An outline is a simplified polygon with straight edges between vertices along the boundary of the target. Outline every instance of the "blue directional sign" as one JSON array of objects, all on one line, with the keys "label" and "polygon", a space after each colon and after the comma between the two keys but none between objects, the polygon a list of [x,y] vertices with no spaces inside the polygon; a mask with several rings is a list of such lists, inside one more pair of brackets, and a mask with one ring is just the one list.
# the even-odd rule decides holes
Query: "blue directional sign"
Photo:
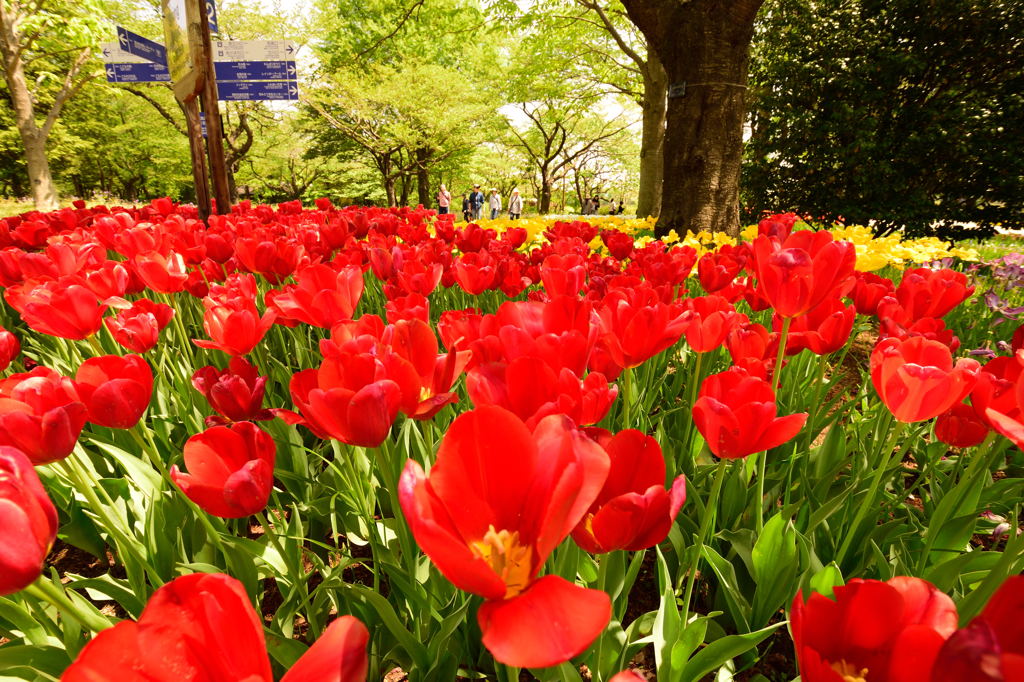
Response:
[{"label": "blue directional sign", "polygon": [[228,81],[277,80],[296,80],[296,62],[292,61],[227,61],[214,63],[217,82]]},{"label": "blue directional sign", "polygon": [[218,31],[216,7],[214,0],[206,0],[207,15],[209,28],[212,33],[217,33]]},{"label": "blue directional sign", "polygon": [[105,67],[107,81],[111,83],[156,82],[170,82],[170,75],[166,66],[162,64],[152,63],[107,63]]},{"label": "blue directional sign", "polygon": [[117,27],[118,43],[121,49],[131,54],[159,64],[167,65],[167,55],[166,48],[162,45],[131,32],[121,27]]},{"label": "blue directional sign", "polygon": [[296,81],[290,80],[282,81],[226,81],[218,84],[218,91],[219,99],[225,101],[286,100],[298,100],[298,86]]}]

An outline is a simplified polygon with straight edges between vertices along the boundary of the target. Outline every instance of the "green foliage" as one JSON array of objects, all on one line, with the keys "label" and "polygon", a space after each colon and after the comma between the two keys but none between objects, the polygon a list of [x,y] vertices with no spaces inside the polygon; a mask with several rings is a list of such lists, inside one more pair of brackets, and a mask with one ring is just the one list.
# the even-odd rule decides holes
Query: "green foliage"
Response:
[{"label": "green foliage", "polygon": [[776,0],[765,5],[755,37],[751,69],[751,129],[743,180],[744,204],[749,218],[763,210],[794,210],[831,220],[840,216],[857,225],[873,220],[881,231],[903,227],[910,234],[928,233],[933,225],[946,226],[964,223],[1020,225],[1024,171],[1024,50],[1024,4],[1008,0],[995,2],[838,0]]}]

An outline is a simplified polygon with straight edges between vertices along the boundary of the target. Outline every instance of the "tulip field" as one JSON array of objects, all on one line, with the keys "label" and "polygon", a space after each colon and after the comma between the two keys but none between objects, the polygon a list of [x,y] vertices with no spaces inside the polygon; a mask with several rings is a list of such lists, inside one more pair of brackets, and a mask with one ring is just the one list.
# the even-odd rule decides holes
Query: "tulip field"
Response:
[{"label": "tulip field", "polygon": [[429,210],[242,204],[204,224],[193,209],[164,199],[142,207],[77,207],[0,221],[0,680],[91,682],[612,681],[976,682],[1024,680],[1024,375],[1022,260],[983,261],[975,250],[930,239],[875,238],[863,227],[815,227],[790,214],[767,217],[735,238],[702,233],[653,238],[649,222],[612,219],[454,222]]}]

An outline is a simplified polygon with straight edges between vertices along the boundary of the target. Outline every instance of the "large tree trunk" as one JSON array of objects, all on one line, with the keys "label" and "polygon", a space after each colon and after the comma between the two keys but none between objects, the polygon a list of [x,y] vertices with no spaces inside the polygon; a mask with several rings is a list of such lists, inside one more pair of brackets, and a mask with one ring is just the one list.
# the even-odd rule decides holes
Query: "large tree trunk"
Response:
[{"label": "large tree trunk", "polygon": [[650,50],[654,51],[665,67],[669,88],[664,149],[664,187],[657,233],[662,236],[672,229],[683,235],[686,230],[724,231],[736,235],[739,230],[739,185],[749,52],[755,17],[764,0],[693,0],[683,3],[678,0],[623,0],[631,19],[646,36]]},{"label": "large tree trunk", "polygon": [[25,157],[33,200],[36,209],[42,211],[59,209],[59,201],[46,154],[46,136],[36,123],[34,108],[25,78],[21,56],[11,50],[9,45],[16,39],[6,23],[3,27],[4,35],[0,43],[3,54],[6,75],[17,126],[25,152]]},{"label": "large tree trunk", "polygon": [[642,107],[642,131],[638,199],[636,215],[642,218],[659,215],[662,202],[664,164],[664,145],[667,103],[667,76],[664,68],[652,49],[648,54],[647,65],[644,71],[644,99]]},{"label": "large tree trunk", "polygon": [[40,211],[49,211],[59,208],[59,200],[56,188],[51,174],[46,151],[46,142],[33,122],[28,130],[19,124],[19,130],[25,151],[26,164],[35,208]]}]

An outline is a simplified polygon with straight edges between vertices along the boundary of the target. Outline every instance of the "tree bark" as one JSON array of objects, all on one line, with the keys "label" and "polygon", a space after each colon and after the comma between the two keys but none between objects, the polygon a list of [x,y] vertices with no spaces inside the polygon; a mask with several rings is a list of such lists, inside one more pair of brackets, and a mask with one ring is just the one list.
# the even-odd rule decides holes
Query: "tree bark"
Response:
[{"label": "tree bark", "polygon": [[42,125],[37,124],[33,97],[29,89],[24,72],[25,58],[24,52],[31,43],[34,35],[27,39],[18,27],[24,23],[26,10],[15,2],[0,2],[0,53],[15,115],[15,120],[25,151],[25,157],[35,208],[42,211],[59,209],[59,201],[46,154],[46,145],[53,127],[66,101],[75,94],[88,77],[79,78],[92,52],[89,47],[82,48],[67,72]]},{"label": "tree bark", "polygon": [[550,178],[543,178],[541,184],[539,202],[539,214],[544,215],[549,214],[552,195],[552,182]]},{"label": "tree bark", "polygon": [[2,22],[0,40],[0,50],[3,56],[6,78],[15,115],[16,124],[22,141],[34,205],[37,210],[46,211],[59,209],[59,201],[46,154],[46,137],[35,121],[34,105],[25,77],[23,60],[19,51],[20,39],[13,24],[13,18],[0,8],[0,18]]},{"label": "tree bark", "polygon": [[415,151],[417,161],[416,170],[418,202],[423,206],[429,208],[432,204],[430,181],[429,174],[430,150],[426,148],[420,148]]},{"label": "tree bark", "polygon": [[686,230],[723,231],[735,235],[739,232],[739,186],[746,89],[750,46],[757,12],[764,0],[689,0],[622,0],[630,18],[645,35],[649,47],[664,64],[669,86],[664,149],[664,184],[661,213],[655,231],[662,236],[672,229],[683,235]]},{"label": "tree bark", "polygon": [[644,99],[642,105],[642,129],[638,199],[636,215],[642,218],[660,215],[662,200],[664,169],[664,148],[667,102],[667,76],[663,66],[652,49],[648,54],[644,76]]}]

